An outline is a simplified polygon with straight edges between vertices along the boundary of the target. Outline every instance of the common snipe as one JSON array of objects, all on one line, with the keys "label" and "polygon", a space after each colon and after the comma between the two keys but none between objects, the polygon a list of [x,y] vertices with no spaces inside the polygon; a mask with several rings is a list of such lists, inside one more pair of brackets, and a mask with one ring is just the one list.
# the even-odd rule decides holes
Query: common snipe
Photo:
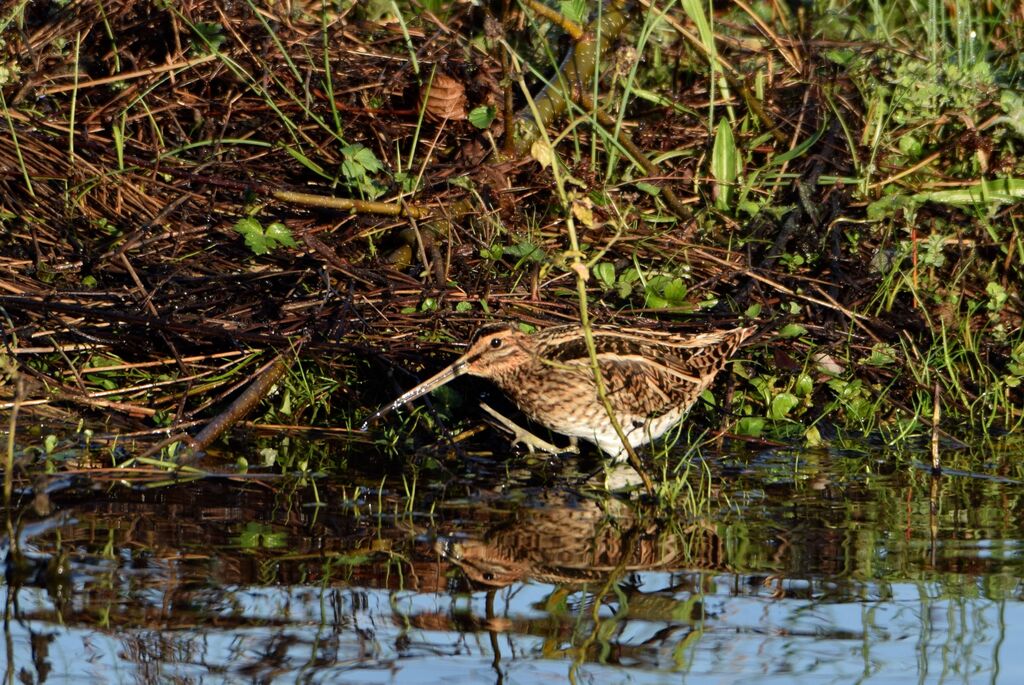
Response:
[{"label": "common snipe", "polygon": [[[617,461],[627,454],[599,397],[582,329],[578,324],[545,329],[531,336],[510,327],[483,327],[467,352],[444,370],[405,393],[370,417],[363,426],[465,373],[489,379],[502,389],[530,419],[554,432],[590,441]],[[685,336],[660,332],[596,327],[592,329],[598,363],[613,411],[631,446],[635,448],[660,437],[683,417],[737,349],[757,328],[738,328]]]}]

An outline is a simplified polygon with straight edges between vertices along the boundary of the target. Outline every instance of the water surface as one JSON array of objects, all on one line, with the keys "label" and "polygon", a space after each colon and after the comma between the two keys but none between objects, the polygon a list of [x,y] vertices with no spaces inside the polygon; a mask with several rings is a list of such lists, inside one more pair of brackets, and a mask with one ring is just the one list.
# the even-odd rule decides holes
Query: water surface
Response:
[{"label": "water surface", "polygon": [[553,465],[506,458],[463,457],[434,468],[363,471],[302,480],[261,474],[177,483],[63,476],[49,484],[49,498],[24,493],[8,513],[20,543],[18,556],[5,544],[5,671],[9,682],[182,682],[483,683],[608,682],[1005,683],[1024,682],[1022,474],[1011,450],[952,455],[951,466],[971,465],[935,479],[910,456],[875,448],[818,451],[740,450],[695,463],[673,506],[658,508],[582,486],[573,460]]}]

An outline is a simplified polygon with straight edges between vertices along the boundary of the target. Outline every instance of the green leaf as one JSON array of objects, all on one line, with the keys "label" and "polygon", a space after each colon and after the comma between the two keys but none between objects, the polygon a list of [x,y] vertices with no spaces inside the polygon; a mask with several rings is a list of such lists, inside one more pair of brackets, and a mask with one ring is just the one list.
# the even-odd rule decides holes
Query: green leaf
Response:
[{"label": "green leaf", "polygon": [[245,217],[238,220],[235,224],[233,228],[235,231],[240,233],[244,236],[253,233],[263,234],[262,226],[258,220],[252,217]]},{"label": "green leaf", "polygon": [[849,382],[843,379],[838,378],[827,381],[827,386],[840,398],[845,395],[850,384]]},{"label": "green leaf", "polygon": [[312,172],[326,179],[331,179],[331,176],[323,167],[312,160],[299,150],[289,145],[283,145],[284,149],[290,156]]},{"label": "green leaf", "polygon": [[489,127],[494,120],[496,115],[496,108],[492,106],[479,106],[469,111],[468,116],[469,122],[478,129],[485,129]]},{"label": "green leaf", "polygon": [[270,447],[265,447],[257,451],[261,458],[260,462],[262,466],[267,467],[273,466],[277,461],[279,454],[277,449]]},{"label": "green leaf", "polygon": [[506,247],[503,251],[507,254],[527,261],[540,263],[544,260],[545,255],[542,249],[528,240],[525,240],[513,246]]},{"label": "green leaf", "polygon": [[798,378],[794,387],[794,393],[799,397],[806,397],[810,395],[813,390],[813,380],[808,374],[801,374]]},{"label": "green leaf", "polygon": [[779,331],[778,336],[782,338],[792,338],[807,334],[807,329],[801,325],[794,323],[790,323],[785,326]]},{"label": "green leaf", "polygon": [[646,182],[639,181],[635,183],[635,187],[639,190],[648,194],[652,196],[658,196],[661,192],[661,188],[653,184]]},{"label": "green leaf", "polygon": [[235,544],[244,549],[256,549],[260,548],[275,549],[285,547],[288,541],[285,533],[275,531],[272,526],[251,522],[246,524],[241,532],[235,539]]},{"label": "green leaf", "polygon": [[473,182],[472,178],[467,175],[462,175],[448,180],[449,184],[462,189],[469,191],[475,190],[476,184]]},{"label": "green leaf", "polygon": [[916,136],[908,133],[900,137],[898,141],[898,147],[903,154],[910,159],[917,159],[921,157],[924,151],[922,143]]},{"label": "green leaf", "polygon": [[657,309],[669,307],[669,302],[664,296],[664,289],[669,280],[667,276],[657,275],[648,279],[644,287],[645,299],[645,306],[648,308],[653,308]]},{"label": "green leaf", "polygon": [[259,221],[251,217],[246,217],[237,221],[232,229],[244,236],[245,243],[254,254],[259,255],[266,254],[269,250],[262,226]]},{"label": "green leaf", "polygon": [[485,259],[496,261],[502,258],[505,249],[499,244],[495,244],[489,248],[482,248],[480,251],[480,256]]},{"label": "green leaf", "polygon": [[738,360],[734,360],[731,365],[732,371],[735,374],[739,377],[750,380],[752,377],[752,373],[745,364]]},{"label": "green leaf", "polygon": [[86,380],[90,383],[106,390],[112,390],[117,387],[116,383],[112,380],[104,376],[96,374],[90,374],[86,376]]},{"label": "green leaf", "polygon": [[588,9],[586,0],[561,0],[560,5],[560,10],[561,14],[572,21],[577,24],[584,24],[588,18]]},{"label": "green leaf", "polygon": [[823,440],[819,430],[816,426],[811,426],[804,433],[805,446],[810,447],[818,447],[823,444]]},{"label": "green leaf", "polygon": [[282,222],[273,222],[266,229],[265,235],[271,248],[275,247],[278,244],[293,248],[297,246],[289,229]]},{"label": "green leaf", "polygon": [[850,49],[840,48],[838,49],[826,50],[822,53],[827,59],[840,66],[848,66],[855,60],[858,54],[856,51]]},{"label": "green leaf", "polygon": [[890,365],[896,360],[896,352],[892,347],[881,343],[878,343],[873,346],[872,351],[868,358],[864,360],[864,364],[878,367]]},{"label": "green leaf", "polygon": [[664,287],[664,297],[675,306],[685,304],[688,290],[681,278],[675,278]]},{"label": "green leaf", "polygon": [[339,554],[330,556],[331,563],[340,564],[350,566],[358,566],[367,563],[373,559],[372,555],[364,554]]},{"label": "green leaf", "polygon": [[856,398],[847,405],[847,411],[852,418],[862,421],[869,419],[874,411],[874,404],[866,398]]},{"label": "green leaf", "polygon": [[1015,131],[1018,136],[1024,137],[1024,99],[1016,92],[1012,90],[1005,90],[1001,92],[1000,101],[1000,105],[1006,116],[1001,117],[1001,121],[1007,124]]},{"label": "green leaf", "polygon": [[778,336],[782,338],[792,338],[807,334],[807,329],[800,324],[790,323],[785,326],[778,332]]},{"label": "green leaf", "polygon": [[369,173],[375,173],[383,169],[383,166],[372,151],[361,144],[356,144],[346,146],[342,151],[352,164],[357,165]]},{"label": "green leaf", "polygon": [[602,262],[595,265],[592,271],[593,274],[600,284],[606,289],[610,289],[614,287],[616,279],[615,268],[613,264],[609,262]]},{"label": "green leaf", "polygon": [[270,224],[265,231],[259,221],[252,217],[245,217],[236,222],[233,229],[244,236],[245,243],[255,255],[262,255],[267,253],[281,245],[292,247],[297,246],[290,231],[284,224],[277,222]]},{"label": "green leaf", "polygon": [[634,267],[630,267],[621,272],[617,277],[617,291],[620,298],[624,299],[630,296],[633,291],[634,284],[640,279],[640,272]]},{"label": "green leaf", "polygon": [[998,178],[984,181],[974,185],[951,189],[918,193],[912,198],[920,202],[928,201],[946,204],[958,205],[973,204],[982,205],[1003,204],[1024,201],[1024,179],[1014,178]]},{"label": "green leaf", "polygon": [[801,156],[812,146],[819,140],[826,130],[831,124],[830,120],[825,119],[819,129],[807,139],[803,141],[791,149],[772,158],[768,166],[780,165],[791,160]]},{"label": "green leaf", "polygon": [[662,297],[648,290],[645,294],[645,307],[652,309],[663,309],[669,307],[669,302]]},{"label": "green leaf", "polygon": [[946,261],[944,251],[947,241],[947,236],[936,233],[929,236],[924,242],[925,249],[918,252],[920,261],[928,266],[942,267]]},{"label": "green leaf", "polygon": [[728,121],[722,118],[717,127],[712,155],[712,175],[715,180],[714,194],[716,207],[721,210],[727,209],[731,206],[738,174],[739,160],[732,131]]},{"label": "green leaf", "polygon": [[752,437],[760,437],[764,431],[765,419],[761,417],[744,417],[737,422],[736,432],[740,435]]},{"label": "green leaf", "polygon": [[770,407],[769,416],[774,420],[780,420],[786,417],[792,409],[796,407],[799,403],[799,399],[794,395],[788,392],[784,392],[777,395],[772,399]]},{"label": "green leaf", "polygon": [[373,199],[380,196],[384,192],[384,188],[370,177],[385,168],[371,150],[360,144],[352,144],[341,149],[344,157],[341,166],[341,172],[351,186],[366,197]]},{"label": "green leaf", "polygon": [[619,283],[634,284],[640,277],[640,271],[634,267],[629,267],[619,274],[617,279]]},{"label": "green leaf", "polygon": [[713,68],[717,68],[717,53],[714,35],[710,22],[705,12],[705,2],[702,0],[683,0],[682,5],[684,10],[691,20],[696,26],[702,43],[707,52],[709,62]]},{"label": "green leaf", "polygon": [[913,197],[900,194],[893,194],[884,196],[878,200],[870,203],[867,208],[867,217],[872,223],[886,219],[899,210],[912,211],[916,208],[918,204]]},{"label": "green leaf", "polygon": [[219,49],[226,39],[223,25],[216,22],[200,22],[195,23],[193,27],[197,35],[198,40],[193,39],[192,44],[193,49],[197,52],[204,52],[217,53]]},{"label": "green leaf", "polygon": [[740,200],[737,205],[737,210],[751,217],[756,216],[761,210],[763,205],[761,205],[755,202],[747,200]]},{"label": "green leaf", "polygon": [[986,293],[990,299],[988,307],[991,311],[997,311],[1001,310],[1007,301],[1009,296],[1005,288],[999,282],[991,281],[986,284]]}]

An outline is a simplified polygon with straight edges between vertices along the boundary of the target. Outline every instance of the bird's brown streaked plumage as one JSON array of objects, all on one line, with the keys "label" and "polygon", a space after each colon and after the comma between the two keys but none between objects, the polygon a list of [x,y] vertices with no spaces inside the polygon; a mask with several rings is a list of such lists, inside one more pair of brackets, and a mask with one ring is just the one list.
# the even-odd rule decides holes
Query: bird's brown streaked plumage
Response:
[{"label": "bird's brown streaked plumage", "polygon": [[[489,379],[503,390],[528,417],[554,432],[590,441],[617,460],[625,457],[625,450],[599,398],[582,328],[576,325],[548,328],[530,336],[512,327],[484,327],[466,353],[441,372],[407,392],[369,418],[364,426],[394,409],[421,396],[459,376],[469,374]],[[612,409],[631,446],[635,448],[660,437],[683,417],[742,343],[756,331],[755,327],[720,330],[688,336],[644,330],[594,327],[592,331],[598,362]]]}]

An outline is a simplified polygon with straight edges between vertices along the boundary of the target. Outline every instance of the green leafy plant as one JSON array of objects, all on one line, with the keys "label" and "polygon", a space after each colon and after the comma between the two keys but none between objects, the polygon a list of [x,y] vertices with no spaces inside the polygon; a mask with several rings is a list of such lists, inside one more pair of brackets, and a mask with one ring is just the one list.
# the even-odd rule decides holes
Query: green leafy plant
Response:
[{"label": "green leafy plant", "polygon": [[341,151],[344,159],[341,165],[341,173],[351,188],[365,198],[370,199],[376,199],[384,193],[385,189],[383,185],[374,180],[373,175],[383,170],[384,166],[372,151],[359,143],[345,146]]},{"label": "green leafy plant", "polygon": [[876,343],[872,348],[871,354],[862,362],[870,366],[883,367],[893,365],[897,358],[897,354],[895,350],[892,346],[882,343]]},{"label": "green leafy plant", "polygon": [[595,278],[604,290],[609,291],[614,290],[620,299],[627,299],[632,293],[636,285],[640,280],[640,273],[635,267],[630,267],[618,272],[612,262],[600,262],[593,267],[592,272]]},{"label": "green leafy plant", "polygon": [[244,237],[245,243],[255,255],[264,255],[281,246],[293,248],[297,246],[289,229],[283,224],[279,222],[273,222],[264,229],[260,221],[252,217],[245,217],[236,222],[233,229]]},{"label": "green leafy plant", "polygon": [[194,52],[202,54],[218,52],[226,39],[223,25],[216,22],[197,22],[193,27],[196,35],[191,42],[191,47]]},{"label": "green leafy plant", "polygon": [[1003,381],[1008,387],[1015,388],[1019,387],[1024,379],[1024,342],[1015,348],[1011,353],[1011,360],[1007,365],[1008,374],[1004,377]]},{"label": "green leafy plant", "polygon": [[687,298],[689,291],[682,278],[665,275],[655,275],[647,280],[644,292],[646,307],[656,309],[675,308],[692,309],[693,305]]},{"label": "green leafy plant", "polygon": [[719,122],[716,131],[711,161],[712,175],[715,181],[714,190],[715,207],[722,211],[727,210],[732,207],[736,189],[736,184],[740,174],[741,157],[736,147],[732,130],[727,119],[723,118]]},{"label": "green leafy plant", "polygon": [[561,14],[570,20],[578,24],[582,24],[587,20],[589,12],[588,5],[589,3],[584,0],[560,0],[559,7]]},{"label": "green leafy plant", "polygon": [[268,549],[279,549],[287,546],[287,536],[284,532],[275,530],[272,526],[256,522],[249,522],[235,539],[235,543],[238,547],[249,550]]},{"label": "green leafy plant", "polygon": [[496,117],[496,108],[492,106],[480,106],[469,111],[468,116],[469,122],[478,129],[485,129],[489,127]]},{"label": "green leafy plant", "polygon": [[853,423],[867,424],[874,413],[874,404],[871,400],[869,391],[860,379],[847,380],[835,377],[827,382],[828,387],[834,392],[838,405],[844,409],[848,419]]},{"label": "green leafy plant", "polygon": [[524,239],[513,245],[504,245],[496,243],[479,251],[482,258],[496,261],[506,257],[512,257],[517,259],[517,267],[527,263],[544,263],[547,259],[547,254],[543,248],[528,239]]}]

